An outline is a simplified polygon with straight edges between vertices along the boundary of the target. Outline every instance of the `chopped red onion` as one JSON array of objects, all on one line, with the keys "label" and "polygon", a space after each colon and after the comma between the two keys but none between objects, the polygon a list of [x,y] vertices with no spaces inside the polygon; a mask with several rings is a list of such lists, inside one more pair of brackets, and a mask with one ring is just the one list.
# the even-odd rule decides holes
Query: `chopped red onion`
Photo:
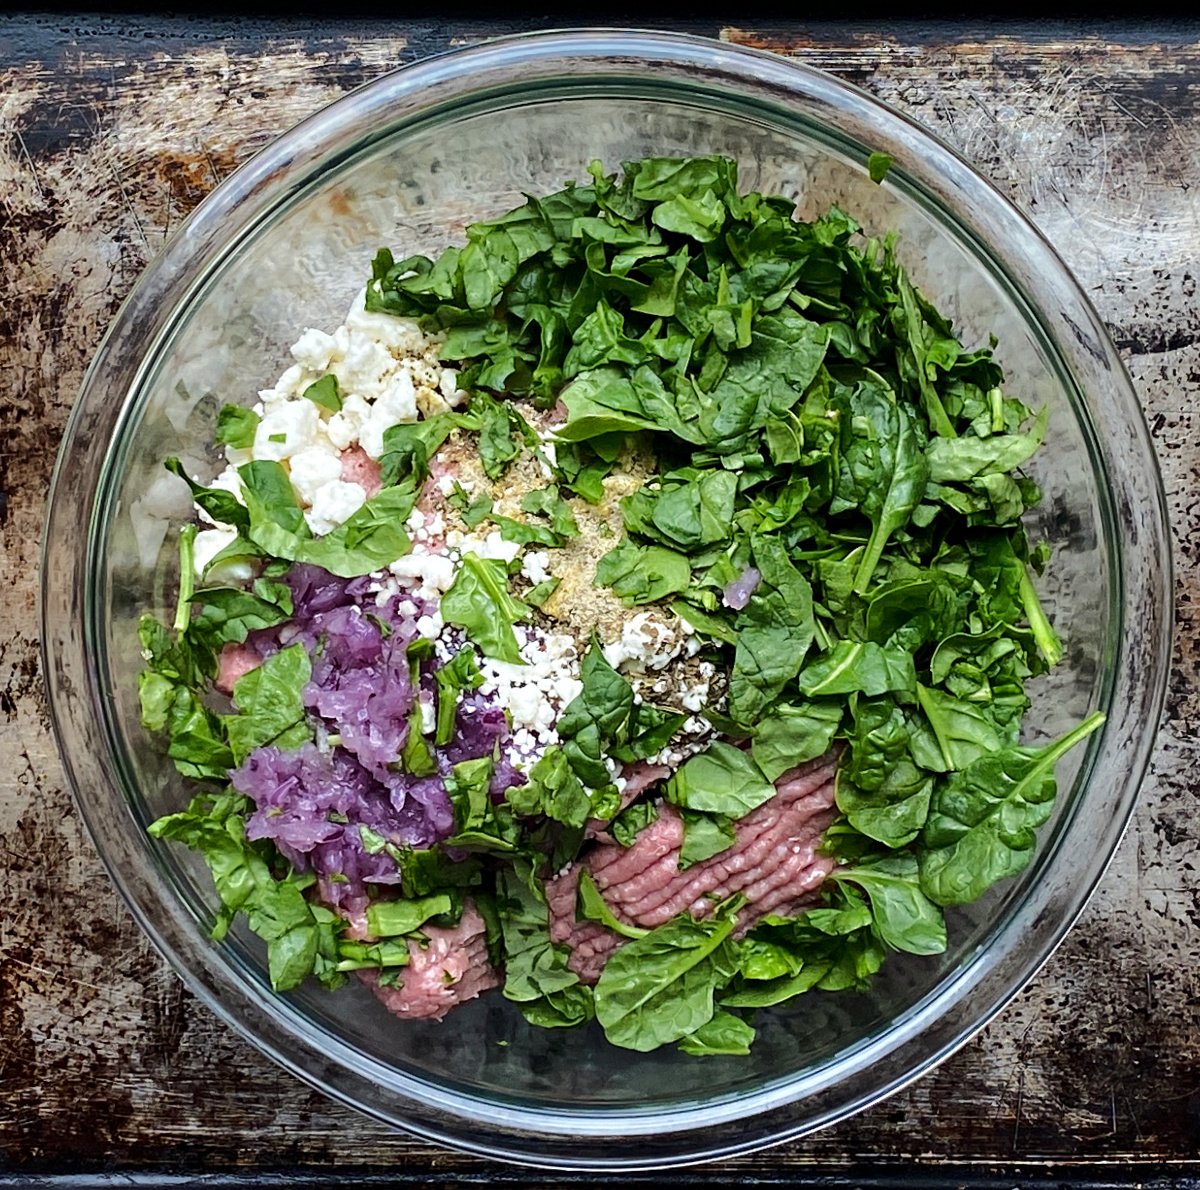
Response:
[{"label": "chopped red onion", "polygon": [[761,579],[760,571],[752,567],[747,567],[739,578],[727,585],[723,592],[723,601],[726,607],[736,610],[741,610],[746,607],[751,596],[757,588]]}]

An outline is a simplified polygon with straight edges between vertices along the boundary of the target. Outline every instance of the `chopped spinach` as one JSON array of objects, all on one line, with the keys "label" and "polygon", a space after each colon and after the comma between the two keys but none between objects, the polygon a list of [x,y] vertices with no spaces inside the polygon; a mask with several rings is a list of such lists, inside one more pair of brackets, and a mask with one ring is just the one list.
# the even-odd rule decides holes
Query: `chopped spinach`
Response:
[{"label": "chopped spinach", "polygon": [[[240,911],[267,944],[271,983],[286,990],[312,975],[332,988],[360,969],[394,982],[429,924],[454,924],[469,890],[485,920],[506,995],[533,1025],[571,1028],[594,1018],[614,1045],[644,1052],[671,1043],[693,1056],[746,1054],[755,1036],[749,1014],[807,992],[865,988],[890,951],[935,955],[947,946],[943,908],[969,902],[1028,865],[1055,797],[1055,764],[1103,722],[1097,712],[1050,746],[1020,744],[1030,681],[1061,662],[1065,648],[1035,589],[1049,551],[1028,539],[1025,516],[1041,496],[1025,469],[1045,439],[1050,418],[1007,393],[991,347],[969,349],[906,275],[893,236],[875,239],[840,209],[802,222],[790,197],[741,192],[729,157],[633,160],[611,175],[596,161],[587,178],[467,229],[464,241],[433,258],[377,253],[365,299],[367,310],[418,319],[455,364],[465,404],[389,428],[382,438],[381,490],[332,533],[313,534],[284,465],[259,459],[238,467],[239,493],[200,484],[168,458],[206,517],[237,532],[215,561],[252,561],[262,573],[246,588],[195,585],[195,525],[183,530],[174,630],[148,617],[139,625],[141,715],[181,774],[207,788],[150,830],[203,853],[220,899],[215,938]],[[493,482],[528,452],[546,467],[546,486],[523,494],[520,519],[455,484],[446,498],[470,530],[490,520],[509,543],[559,549],[580,537],[579,502],[616,502],[612,477],[629,451],[656,458],[657,472],[619,500],[622,528],[596,566],[594,580],[630,607],[667,606],[694,632],[693,646],[727,678],[724,697],[701,711],[721,734],[626,806],[621,773],[670,747],[688,716],[641,700],[593,639],[580,665],[581,691],[557,717],[558,740],[524,771],[506,774],[503,751],[452,761],[465,697],[485,684],[480,657],[521,665],[515,626],[546,604],[560,580],[548,579],[516,598],[505,564],[466,550],[439,610],[470,642],[439,663],[428,640],[409,647],[410,680],[435,707],[433,731],[416,701],[392,771],[443,785],[454,820],[445,847],[406,847],[363,825],[358,835],[369,854],[393,858],[401,884],[367,906],[368,941],[344,937],[342,920],[310,894],[315,877],[289,872],[277,850],[245,839],[248,802],[230,790],[229,773],[259,747],[297,748],[315,738],[302,695],[313,665],[305,645],[287,643],[236,682],[229,714],[208,696],[224,650],[285,624],[293,613],[286,569],[307,562],[346,579],[373,573],[410,551],[405,524],[446,441],[468,435]],[[552,934],[546,883],[601,829],[627,849],[672,805],[656,837],[683,824],[678,867],[697,865],[736,844],[738,821],[767,802],[794,769],[836,754],[836,820],[821,844],[836,865],[813,905],[737,928],[746,907],[737,898],[647,929],[614,912],[587,868],[579,870],[576,918],[612,931],[618,944],[594,989],[583,984]],[[238,451],[254,446],[261,418],[229,404],[218,413],[215,441]],[[327,415],[339,412],[345,396],[331,373],[302,392]],[[552,431],[536,434],[512,397],[554,412]],[[893,162],[877,152],[865,161],[868,177],[882,183]]]}]

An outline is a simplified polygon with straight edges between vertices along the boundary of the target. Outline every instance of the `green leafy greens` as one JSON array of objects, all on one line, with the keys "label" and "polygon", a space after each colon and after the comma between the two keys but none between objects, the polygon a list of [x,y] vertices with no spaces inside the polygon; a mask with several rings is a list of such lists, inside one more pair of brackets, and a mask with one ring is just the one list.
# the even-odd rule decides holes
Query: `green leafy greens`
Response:
[{"label": "green leafy greens", "polygon": [[[587,179],[466,229],[465,241],[434,258],[377,253],[366,295],[367,310],[417,319],[442,338],[441,358],[456,364],[467,404],[385,432],[379,492],[333,533],[313,536],[283,465],[257,459],[238,468],[243,498],[198,483],[170,458],[205,515],[238,535],[223,554],[265,566],[250,590],[193,583],[194,528],[181,536],[184,575],[173,632],[147,617],[141,624],[143,722],[169,735],[168,756],[205,791],[150,829],[204,854],[221,900],[214,936],[240,911],[266,942],[272,984],[289,989],[311,974],[332,987],[356,969],[398,979],[424,927],[457,920],[468,889],[484,916],[506,996],[538,1026],[567,1028],[595,1019],[613,1044],[641,1052],[672,1043],[694,1056],[746,1054],[754,1038],[753,1013],[803,993],[865,987],[891,950],[930,956],[946,949],[945,907],[967,903],[1027,867],[1055,799],[1057,762],[1103,723],[1094,713],[1052,744],[1022,745],[1028,683],[1060,662],[1065,650],[1036,592],[1047,549],[1030,541],[1024,524],[1041,493],[1024,470],[1049,433],[1049,416],[1006,394],[992,347],[969,349],[909,279],[892,236],[874,238],[838,208],[805,223],[788,197],[741,192],[733,160],[711,156],[626,162],[618,175],[593,162]],[[228,773],[260,746],[296,747],[314,738],[302,699],[312,660],[299,643],[279,650],[234,685],[230,714],[206,698],[222,649],[290,618],[290,593],[279,577],[293,563],[312,563],[346,579],[371,573],[410,550],[404,528],[440,447],[458,433],[473,435],[483,473],[493,482],[528,451],[544,463],[548,480],[513,507],[455,486],[446,499],[471,530],[488,521],[511,543],[563,550],[580,537],[581,502],[600,504],[623,453],[634,447],[655,457],[658,472],[619,501],[622,529],[596,564],[594,580],[629,607],[666,606],[691,628],[702,655],[727,677],[726,699],[702,709],[721,734],[627,806],[617,774],[676,740],[686,715],[642,700],[593,639],[580,664],[580,692],[559,714],[555,742],[502,797],[491,793],[501,754],[447,763],[461,699],[485,683],[477,655],[520,666],[517,625],[534,620],[559,580],[512,590],[506,564],[465,551],[439,611],[470,642],[423,676],[434,701],[431,728],[414,707],[397,769],[444,784],[455,821],[448,848],[404,849],[364,826],[364,848],[393,856],[403,877],[398,896],[371,901],[368,942],[354,939],[267,844],[246,841],[247,801],[229,790]],[[809,907],[737,928],[748,908],[738,896],[648,929],[617,914],[588,870],[578,876],[576,918],[611,934],[617,944],[594,988],[585,985],[552,935],[547,880],[577,859],[598,828],[628,849],[667,812],[683,821],[677,867],[691,869],[737,844],[739,822],[774,797],[778,784],[837,750],[836,819],[822,846],[837,865]],[[216,441],[239,450],[254,446],[259,416],[229,404],[217,415]],[[344,393],[328,374],[302,393],[327,414],[342,410]],[[549,440],[531,429],[529,406],[556,414]],[[864,162],[869,178],[882,184],[893,162],[877,152]],[[415,683],[426,654],[409,653]]]}]

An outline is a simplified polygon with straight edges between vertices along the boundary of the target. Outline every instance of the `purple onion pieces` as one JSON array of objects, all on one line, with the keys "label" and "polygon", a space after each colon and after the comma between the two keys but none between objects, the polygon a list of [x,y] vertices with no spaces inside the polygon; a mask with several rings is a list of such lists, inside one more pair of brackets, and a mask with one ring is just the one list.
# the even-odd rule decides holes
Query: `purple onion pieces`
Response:
[{"label": "purple onion pieces", "polygon": [[761,580],[761,573],[753,567],[747,567],[739,577],[724,588],[723,595],[723,601],[726,606],[734,610],[741,610],[746,607],[751,596],[757,588]]},{"label": "purple onion pieces", "polygon": [[350,906],[366,901],[366,883],[395,884],[401,877],[394,859],[378,845],[378,838],[400,846],[413,845],[425,829],[425,815],[400,830],[390,793],[343,749],[323,752],[310,743],[286,752],[272,746],[256,749],[231,776],[233,787],[251,799],[256,807],[245,825],[248,840],[270,839],[296,871],[313,871],[320,879],[323,900],[335,906]]}]

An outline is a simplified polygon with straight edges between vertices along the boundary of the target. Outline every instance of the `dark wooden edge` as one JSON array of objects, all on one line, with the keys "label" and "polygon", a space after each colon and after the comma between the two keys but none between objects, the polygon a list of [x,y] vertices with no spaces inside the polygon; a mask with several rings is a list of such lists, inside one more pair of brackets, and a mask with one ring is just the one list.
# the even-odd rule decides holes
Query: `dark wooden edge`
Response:
[{"label": "dark wooden edge", "polygon": [[[600,8],[547,0],[512,0],[501,8],[481,0],[438,0],[436,21],[475,19],[496,28],[541,24],[661,27],[693,24],[744,25],[765,21],[779,21],[807,27],[861,26],[865,22],[901,25],[944,20],[958,22],[966,31],[988,25],[992,31],[1022,31],[1066,20],[1087,22],[1097,34],[1096,22],[1110,20],[1126,24],[1173,20],[1194,26],[1175,0],[1145,0],[1134,8],[1125,0],[1058,0],[1040,9],[996,0],[922,0],[897,6],[896,0],[856,0],[846,7],[805,8],[790,0],[763,0],[744,6],[694,0],[685,6],[671,0],[646,0],[641,5],[628,0],[613,0]],[[115,15],[144,18],[155,23],[210,19],[244,24],[277,17],[293,24],[301,18],[326,26],[344,26],[348,21],[395,30],[398,21],[394,10],[382,10],[377,0],[341,0],[333,17],[329,4],[314,0],[245,0],[192,0],[156,5],[144,0],[94,0],[93,4],[59,0],[8,0],[0,6],[0,14],[15,12],[70,16],[83,19]],[[417,21],[430,20],[429,10],[418,10],[410,15]]]},{"label": "dark wooden edge", "polygon": [[728,1185],[743,1187],[811,1187],[820,1190],[1134,1190],[1200,1190],[1200,1161],[1169,1165],[1133,1163],[1109,1165],[1033,1165],[990,1167],[911,1163],[902,1165],[857,1167],[829,1171],[796,1169],[767,1173],[748,1171],[720,1176],[698,1169],[608,1177],[602,1175],[549,1172],[494,1166],[477,1172],[413,1173],[301,1169],[232,1173],[119,1171],[85,1174],[64,1172],[0,1173],[0,1190],[107,1190],[118,1187],[130,1190],[181,1190],[190,1186],[210,1190],[327,1190],[356,1187],[371,1190],[420,1186],[429,1190],[444,1190],[480,1186],[547,1188],[670,1185],[673,1190]]}]

